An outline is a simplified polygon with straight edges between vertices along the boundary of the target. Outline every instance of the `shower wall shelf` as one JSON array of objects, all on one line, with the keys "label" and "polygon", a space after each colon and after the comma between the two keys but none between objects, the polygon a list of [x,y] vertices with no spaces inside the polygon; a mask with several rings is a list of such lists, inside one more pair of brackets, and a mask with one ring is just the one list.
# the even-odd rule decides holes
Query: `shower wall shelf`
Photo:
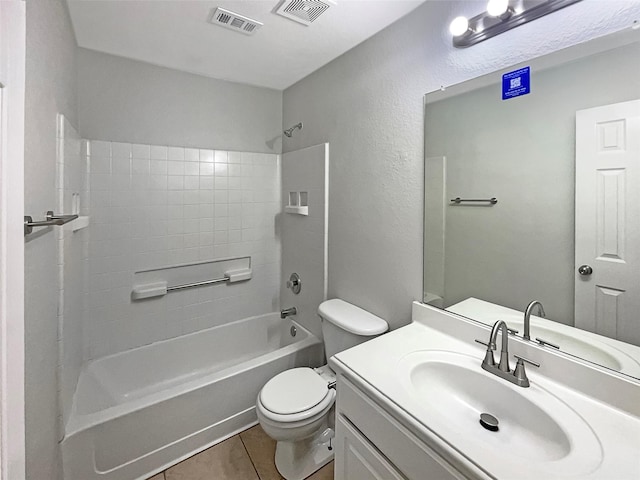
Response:
[{"label": "shower wall shelf", "polygon": [[285,212],[287,213],[308,216],[308,206],[295,206],[287,205],[289,206],[285,206]]},{"label": "shower wall shelf", "polygon": [[286,213],[302,215],[308,216],[308,202],[309,196],[307,191],[290,191],[289,194],[288,203],[285,207],[285,211]]}]

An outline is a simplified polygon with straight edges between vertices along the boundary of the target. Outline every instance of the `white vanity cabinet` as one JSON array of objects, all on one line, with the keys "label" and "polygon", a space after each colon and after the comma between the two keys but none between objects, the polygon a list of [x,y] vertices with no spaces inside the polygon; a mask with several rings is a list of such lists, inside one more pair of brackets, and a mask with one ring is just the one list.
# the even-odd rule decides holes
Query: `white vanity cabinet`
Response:
[{"label": "white vanity cabinet", "polygon": [[[476,322],[424,305],[413,303],[413,323],[334,355],[328,362],[337,375],[335,478],[353,480],[381,479],[440,480],[462,479],[475,480],[505,479],[538,480],[547,478],[593,480],[639,480],[638,441],[640,437],[639,383],[519,338],[509,339],[510,352],[539,361],[540,368],[529,369],[530,388],[521,388],[484,370],[480,365],[485,352],[474,340],[489,337],[489,328]],[[494,413],[503,422],[497,431],[484,430],[479,423],[480,412]]]},{"label": "white vanity cabinet", "polygon": [[441,480],[464,479],[468,477],[460,473],[441,456],[424,442],[419,439],[352,382],[343,374],[339,374],[337,386],[335,454],[335,480],[366,480],[373,479],[386,480],[399,479],[422,480]]},{"label": "white vanity cabinet", "polygon": [[397,470],[349,421],[345,416],[338,416],[336,423],[336,451],[335,474],[334,479],[339,480],[355,479],[396,480],[403,480],[404,478]]}]

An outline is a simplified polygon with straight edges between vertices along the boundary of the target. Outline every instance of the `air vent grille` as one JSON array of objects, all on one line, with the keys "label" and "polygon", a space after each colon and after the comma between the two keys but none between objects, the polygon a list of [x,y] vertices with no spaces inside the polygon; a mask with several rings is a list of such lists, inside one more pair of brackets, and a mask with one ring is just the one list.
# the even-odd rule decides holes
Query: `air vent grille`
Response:
[{"label": "air vent grille", "polygon": [[276,11],[277,14],[305,25],[310,25],[331,6],[336,4],[331,0],[284,0],[279,6]]},{"label": "air vent grille", "polygon": [[219,13],[217,16],[217,21],[221,23],[228,24],[230,21],[232,17],[229,15],[225,13]]},{"label": "air vent grille", "polygon": [[247,35],[252,35],[264,24],[244,16],[219,7],[214,10],[210,16],[209,21],[211,23]]}]

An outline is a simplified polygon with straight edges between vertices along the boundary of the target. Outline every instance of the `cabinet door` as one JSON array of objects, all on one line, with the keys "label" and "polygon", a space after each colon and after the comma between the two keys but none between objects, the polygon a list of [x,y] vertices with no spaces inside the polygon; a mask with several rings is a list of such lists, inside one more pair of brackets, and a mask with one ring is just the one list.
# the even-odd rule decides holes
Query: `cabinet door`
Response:
[{"label": "cabinet door", "polygon": [[[449,460],[437,452],[429,445],[418,438],[394,418],[370,397],[343,375],[338,376],[338,394],[336,406],[338,413],[363,437],[389,462],[393,464],[395,469],[411,480],[465,480],[469,478],[478,478],[476,471],[472,470],[467,474],[452,465]],[[480,478],[486,478],[481,473]]]},{"label": "cabinet door", "polygon": [[335,457],[335,480],[403,480],[404,478],[375,448],[372,444],[355,429],[345,417],[339,415],[336,422]]}]

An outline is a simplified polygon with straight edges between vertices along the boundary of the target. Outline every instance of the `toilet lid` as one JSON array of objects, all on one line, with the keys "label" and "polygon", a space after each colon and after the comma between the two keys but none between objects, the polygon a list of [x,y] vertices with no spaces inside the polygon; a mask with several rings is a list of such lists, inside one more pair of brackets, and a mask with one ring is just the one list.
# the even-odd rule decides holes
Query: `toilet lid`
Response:
[{"label": "toilet lid", "polygon": [[294,414],[308,410],[319,404],[329,393],[327,382],[310,368],[303,367],[288,370],[273,377],[262,389],[260,393],[260,401],[267,410],[279,414]]}]

